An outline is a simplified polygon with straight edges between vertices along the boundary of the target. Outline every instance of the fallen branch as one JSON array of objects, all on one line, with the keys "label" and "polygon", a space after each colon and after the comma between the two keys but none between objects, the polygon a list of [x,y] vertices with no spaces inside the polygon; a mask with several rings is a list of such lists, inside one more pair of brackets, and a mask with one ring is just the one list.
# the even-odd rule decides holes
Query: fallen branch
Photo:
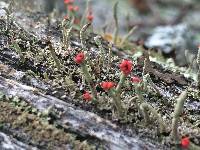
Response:
[{"label": "fallen branch", "polygon": [[131,137],[124,134],[116,130],[119,130],[117,126],[106,120],[101,118],[93,113],[78,109],[74,108],[73,106],[58,99],[54,97],[40,93],[37,89],[22,84],[13,80],[7,79],[0,76],[0,91],[4,94],[8,96],[16,96],[21,98],[32,105],[40,111],[43,112],[51,107],[53,110],[60,114],[55,121],[57,124],[82,136],[88,137],[89,136],[93,137],[99,140],[104,143],[110,149],[124,149],[122,150],[131,149],[154,149],[157,147],[150,143],[140,140],[135,134]]}]

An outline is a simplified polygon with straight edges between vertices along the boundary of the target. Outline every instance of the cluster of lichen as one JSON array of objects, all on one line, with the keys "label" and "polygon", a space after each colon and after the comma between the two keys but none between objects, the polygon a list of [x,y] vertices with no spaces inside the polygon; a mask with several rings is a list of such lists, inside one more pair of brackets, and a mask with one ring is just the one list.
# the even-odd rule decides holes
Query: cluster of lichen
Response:
[{"label": "cluster of lichen", "polygon": [[95,148],[91,145],[86,142],[88,141],[82,141],[82,142],[76,139],[76,135],[75,134],[67,133],[62,129],[58,129],[55,125],[49,123],[47,119],[45,118],[48,117],[39,112],[34,108],[24,101],[19,99],[18,97],[10,98],[9,98],[5,96],[1,93],[0,100],[0,130],[6,132],[10,134],[15,138],[19,138],[25,142],[25,143],[30,144],[39,148],[43,149],[55,149],[59,148],[64,149],[68,146],[72,148],[72,149],[76,149],[78,150],[82,149],[86,150],[93,149]]},{"label": "cluster of lichen", "polygon": [[[75,94],[74,98],[81,98],[81,92],[77,94],[72,92],[79,91],[73,78],[75,74],[80,79],[76,84],[83,85],[87,90],[90,89],[95,100],[104,99],[109,98],[108,95],[114,100],[114,104],[119,112],[120,110],[120,108],[127,108],[122,106],[124,101],[121,97],[127,91],[116,90],[114,96],[112,92],[111,93],[101,92],[100,95],[101,98],[97,98],[97,93],[93,83],[93,81],[98,80],[97,82],[107,79],[116,81],[120,80],[118,75],[120,74],[116,72],[116,63],[119,63],[120,59],[115,57],[110,50],[111,46],[107,52],[102,43],[101,37],[97,36],[92,39],[97,46],[96,53],[88,49],[88,46],[91,39],[90,38],[88,43],[86,30],[92,25],[89,23],[83,26],[80,30],[79,36],[81,44],[79,48],[75,48],[71,46],[72,44],[70,38],[72,35],[73,28],[65,24],[67,22],[62,22],[62,27],[63,35],[61,51],[55,50],[50,38],[46,40],[47,48],[32,52],[30,51],[22,52],[19,46],[19,41],[13,41],[13,47],[19,55],[23,63],[25,63],[23,57],[32,60],[36,65],[42,63],[45,59],[44,68],[49,68],[49,70],[38,75],[32,75],[41,77],[48,83],[57,87],[57,89],[61,88],[69,90],[71,95]],[[148,93],[154,92],[158,95],[160,95],[160,91],[158,90],[156,86],[151,79],[150,75],[145,71],[145,61],[144,66],[141,82],[134,85],[133,91],[130,99],[134,101],[139,114],[144,117],[145,124],[147,124],[153,119],[157,120],[159,128],[159,133],[167,132],[166,126],[164,120],[163,122],[162,116],[158,113],[157,108],[152,107],[149,103],[146,102],[143,93],[147,92]],[[172,138],[176,140],[179,144],[180,138],[177,131],[179,118],[182,111],[184,102],[186,99],[187,92],[185,92],[178,98],[177,102],[172,123]],[[73,64],[73,59],[78,52],[83,51],[87,59],[87,64],[80,67],[74,63]],[[118,22],[116,13],[117,9],[117,3],[114,8],[114,16],[117,28],[118,26]],[[120,83],[118,87],[129,85],[124,81],[124,77],[122,75]],[[118,29],[116,28],[116,30],[113,42],[117,44]],[[118,113],[122,116],[126,116],[121,118],[126,118],[129,114],[127,115],[126,110]],[[56,94],[59,90],[53,90],[52,94]],[[61,96],[64,100],[67,94]],[[95,72],[95,75],[91,75],[90,72]],[[120,100],[116,100],[115,97],[120,98]],[[96,56],[97,60],[93,61]],[[98,72],[100,75],[96,76]],[[71,66],[68,64],[72,64]],[[79,73],[81,75],[77,75]],[[96,78],[100,78],[99,80]]]}]

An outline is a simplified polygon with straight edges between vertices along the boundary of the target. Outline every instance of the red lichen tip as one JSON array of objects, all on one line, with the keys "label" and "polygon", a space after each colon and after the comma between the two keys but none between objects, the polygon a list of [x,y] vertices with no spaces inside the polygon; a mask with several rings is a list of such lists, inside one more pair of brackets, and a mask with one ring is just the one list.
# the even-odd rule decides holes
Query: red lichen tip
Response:
[{"label": "red lichen tip", "polygon": [[139,77],[135,76],[132,76],[131,79],[132,82],[135,83],[140,83],[142,81]]},{"label": "red lichen tip", "polygon": [[84,100],[87,101],[93,100],[92,99],[92,97],[89,92],[86,91],[83,95],[82,95]]},{"label": "red lichen tip", "polygon": [[67,6],[68,11],[73,11],[74,10],[74,6],[70,4],[70,5]]},{"label": "red lichen tip", "polygon": [[72,8],[74,9],[72,10],[77,12],[79,10],[79,6],[75,6]]},{"label": "red lichen tip", "polygon": [[119,66],[121,71],[126,75],[130,74],[130,73],[132,70],[132,62],[128,60],[123,60],[121,64]]},{"label": "red lichen tip", "polygon": [[185,137],[181,139],[181,145],[182,147],[187,149],[189,147],[190,143],[190,141],[188,137]]},{"label": "red lichen tip", "polygon": [[89,10],[89,12],[86,18],[87,18],[88,21],[91,22],[93,21],[94,17],[91,10],[90,12]]},{"label": "red lichen tip", "polygon": [[103,82],[99,84],[101,85],[100,86],[106,91],[107,91],[114,87],[115,85],[115,83],[113,82]]},{"label": "red lichen tip", "polygon": [[74,60],[77,64],[80,64],[84,62],[85,58],[85,56],[83,52],[78,53],[75,57]]},{"label": "red lichen tip", "polygon": [[65,20],[68,20],[69,18],[68,14],[67,16],[66,14],[64,17]]},{"label": "red lichen tip", "polygon": [[75,3],[74,2],[74,0],[64,0],[64,3],[68,5],[69,4]]},{"label": "red lichen tip", "polygon": [[77,12],[79,10],[79,6],[74,6],[73,4],[69,4],[67,7],[69,12],[70,11]]}]

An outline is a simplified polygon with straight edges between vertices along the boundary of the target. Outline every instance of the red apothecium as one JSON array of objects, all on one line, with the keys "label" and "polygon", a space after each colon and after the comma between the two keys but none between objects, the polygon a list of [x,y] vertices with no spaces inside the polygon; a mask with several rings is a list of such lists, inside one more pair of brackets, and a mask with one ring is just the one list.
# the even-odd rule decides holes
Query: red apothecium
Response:
[{"label": "red apothecium", "polygon": [[113,82],[103,82],[100,84],[102,88],[106,91],[107,91],[115,86],[115,83]]},{"label": "red apothecium", "polygon": [[87,101],[93,100],[92,99],[92,97],[89,92],[86,91],[83,95],[83,99]]},{"label": "red apothecium", "polygon": [[83,52],[78,53],[75,57],[74,60],[77,64],[81,64],[85,59],[85,56]]},{"label": "red apothecium", "polygon": [[188,137],[185,137],[181,139],[181,146],[184,148],[188,148],[190,143],[190,141]]},{"label": "red apothecium", "polygon": [[142,80],[137,76],[132,76],[131,79],[132,82],[135,83],[140,83]]},{"label": "red apothecium", "polygon": [[69,4],[71,4],[75,1],[73,0],[64,0],[64,3],[68,5]]},{"label": "red apothecium", "polygon": [[90,12],[89,10],[89,12],[86,18],[87,18],[88,21],[91,22],[93,21],[94,17],[91,10]]},{"label": "red apothecium", "polygon": [[123,60],[119,66],[121,71],[126,75],[128,75],[132,70],[132,62],[128,60]]}]

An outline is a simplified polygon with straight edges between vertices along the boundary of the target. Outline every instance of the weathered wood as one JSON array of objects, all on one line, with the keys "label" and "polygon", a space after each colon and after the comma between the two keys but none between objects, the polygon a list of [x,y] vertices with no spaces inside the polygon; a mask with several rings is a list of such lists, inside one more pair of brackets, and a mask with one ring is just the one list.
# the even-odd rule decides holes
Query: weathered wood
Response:
[{"label": "weathered wood", "polygon": [[31,150],[38,150],[37,148],[30,146],[27,145],[9,136],[4,133],[0,132],[0,149],[3,150],[28,150],[26,149]]},{"label": "weathered wood", "polygon": [[93,113],[78,109],[69,104],[49,95],[45,95],[41,93],[36,89],[32,87],[24,85],[20,83],[13,80],[7,79],[0,76],[0,91],[9,96],[16,96],[21,98],[27,102],[31,104],[40,111],[42,112],[50,108],[60,114],[57,118],[59,118],[55,122],[65,128],[83,136],[90,136],[100,140],[105,143],[108,147],[108,149],[112,149],[114,150],[121,149],[125,150],[136,149],[140,150],[145,149],[156,149],[156,146],[150,143],[140,140],[136,135],[132,135],[132,137],[126,136],[124,133],[120,132],[118,127],[107,120],[103,119],[95,114]]},{"label": "weathered wood", "polygon": [[[133,150],[154,149],[158,149],[158,146],[149,142],[144,141],[136,135],[128,136],[124,133],[114,124],[109,121],[104,119],[93,113],[75,108],[74,106],[61,100],[51,96],[43,94],[37,89],[27,85],[20,83],[20,76],[18,80],[15,75],[11,74],[16,72],[14,70],[9,74],[1,75],[2,71],[0,67],[0,91],[7,95],[12,97],[15,96],[22,98],[25,101],[32,105],[40,111],[42,112],[46,111],[50,109],[56,115],[54,122],[66,129],[84,137],[90,137],[96,139],[100,141],[104,144],[107,149],[118,150],[128,150],[135,149]],[[33,19],[26,17],[19,13],[16,13],[13,22],[14,26],[23,30],[31,32],[30,35],[39,39],[46,39],[48,35],[45,30],[46,28],[44,24],[40,24],[40,26],[36,28],[33,27],[34,23]],[[15,52],[10,53],[6,51],[6,55],[2,52],[0,60],[12,66],[19,62],[19,58]],[[56,36],[51,42],[55,44],[55,48],[60,46],[60,37]],[[32,85],[38,88],[42,91],[48,87],[40,85]],[[77,47],[81,47],[80,43],[72,40],[72,45],[75,45]],[[113,46],[112,51],[117,53],[117,49]],[[127,56],[123,53],[119,53],[118,54],[124,57]]]}]

